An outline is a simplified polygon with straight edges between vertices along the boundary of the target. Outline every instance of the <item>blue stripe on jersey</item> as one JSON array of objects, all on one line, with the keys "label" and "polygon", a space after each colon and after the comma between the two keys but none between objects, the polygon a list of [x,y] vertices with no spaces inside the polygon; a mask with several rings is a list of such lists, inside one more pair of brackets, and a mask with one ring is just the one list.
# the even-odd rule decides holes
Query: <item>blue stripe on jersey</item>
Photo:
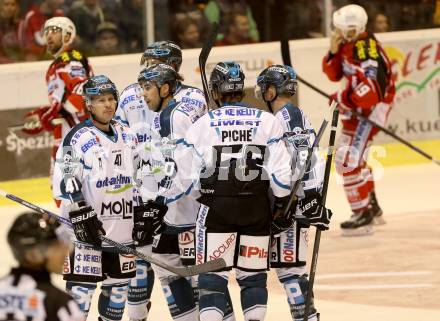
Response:
[{"label": "blue stripe on jersey", "polygon": [[115,117],[114,119],[119,122],[125,124],[123,125],[129,126],[129,123],[125,120],[124,120],[119,116],[115,116]]},{"label": "blue stripe on jersey", "polygon": [[298,127],[302,129],[305,129],[304,119],[302,111],[296,106],[290,103],[289,103],[285,105],[276,113],[281,113],[283,117],[283,118],[288,124],[288,126],[289,130],[293,130],[293,129]]},{"label": "blue stripe on jersey", "polygon": [[63,140],[63,146],[68,146],[72,145],[70,143],[73,137],[80,129],[86,127],[90,127],[94,125],[88,120],[90,119],[87,119],[73,127],[67,134]]},{"label": "blue stripe on jersey", "polygon": [[269,145],[277,142],[281,140],[282,138],[283,137],[279,137],[277,138],[272,138],[267,141],[267,145]]},{"label": "blue stripe on jersey", "polygon": [[280,187],[285,189],[290,190],[290,186],[288,185],[283,184],[279,181],[278,180],[274,174],[271,175],[274,182],[274,183]]},{"label": "blue stripe on jersey", "polygon": [[175,100],[171,100],[166,108],[160,112],[159,119],[160,123],[160,127],[159,132],[161,136],[162,137],[166,137],[170,136],[171,132],[171,125],[172,127],[171,120],[171,115],[177,105],[177,103]]}]

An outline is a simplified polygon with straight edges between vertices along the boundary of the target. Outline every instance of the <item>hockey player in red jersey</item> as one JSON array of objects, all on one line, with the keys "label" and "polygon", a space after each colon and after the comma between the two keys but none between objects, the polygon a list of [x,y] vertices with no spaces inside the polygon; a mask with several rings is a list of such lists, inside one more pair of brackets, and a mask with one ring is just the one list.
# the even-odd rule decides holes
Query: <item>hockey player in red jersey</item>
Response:
[{"label": "hockey player in red jersey", "polygon": [[340,224],[344,235],[361,235],[373,233],[372,225],[374,222],[383,224],[382,211],[376,200],[372,170],[367,164],[368,148],[379,130],[366,121],[351,115],[350,111],[354,110],[373,121],[384,126],[393,102],[395,91],[394,78],[391,71],[391,64],[383,48],[374,35],[364,30],[368,19],[365,9],[357,5],[347,5],[334,12],[333,17],[334,30],[330,40],[330,48],[322,63],[323,70],[331,81],[338,81],[345,77],[346,83],[345,88],[333,94],[331,98],[337,100],[342,113],[342,131],[339,141],[336,157],[336,169],[343,178],[345,192],[353,213],[350,219]]},{"label": "hockey player in red jersey", "polygon": [[87,113],[84,107],[84,102],[82,96],[82,85],[92,74],[92,70],[86,57],[76,50],[70,48],[76,34],[76,30],[73,23],[69,18],[63,17],[55,17],[46,21],[44,28],[44,36],[47,46],[47,50],[55,59],[51,64],[46,74],[46,80],[48,91],[49,105],[41,107],[30,112],[26,116],[27,125],[36,123],[37,126],[25,126],[23,131],[28,134],[37,134],[45,130],[53,133],[54,139],[54,144],[51,156],[51,174],[53,167],[53,163],[59,144],[66,133],[74,126],[87,118]]}]

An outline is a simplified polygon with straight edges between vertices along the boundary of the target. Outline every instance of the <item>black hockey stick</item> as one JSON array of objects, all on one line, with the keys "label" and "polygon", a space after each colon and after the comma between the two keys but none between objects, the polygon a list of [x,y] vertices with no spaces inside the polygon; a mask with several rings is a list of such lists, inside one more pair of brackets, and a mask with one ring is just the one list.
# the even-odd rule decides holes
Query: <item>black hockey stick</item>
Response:
[{"label": "black hockey stick", "polygon": [[[394,133],[390,130],[363,116],[355,110],[352,110],[351,113],[360,119],[369,123],[373,126],[377,128],[389,136],[400,142],[429,160],[438,165],[440,165],[440,160],[439,160],[428,154],[416,146]],[[330,95],[326,93],[319,88],[315,86],[298,75],[297,76],[298,81],[299,81],[318,93],[327,98],[330,99]],[[281,51],[283,59],[285,65],[287,60],[290,64],[290,53],[289,48],[288,41],[284,40],[281,43]]]},{"label": "black hockey stick", "polygon": [[[161,267],[171,272],[183,277],[187,277],[218,270],[227,266],[223,258],[213,260],[202,264],[182,267],[177,267],[167,264],[148,255],[146,255],[134,249],[120,243],[114,241],[102,235],[100,237],[102,241],[113,246],[122,252],[131,254],[137,257]],[[0,189],[0,195],[4,197],[20,204],[41,214],[45,214],[51,216],[59,222],[65,224],[71,228],[72,228],[71,222],[67,219],[45,209],[34,204],[28,202],[12,194],[10,194],[5,191]]]},{"label": "black hockey stick", "polygon": [[[321,195],[322,199],[321,205],[325,206],[330,174],[331,165],[332,161],[336,135],[336,131],[338,123],[339,112],[336,107],[333,112],[329,142],[329,145],[327,151],[327,157],[324,176],[323,186]],[[313,288],[316,271],[318,256],[319,249],[321,236],[321,230],[317,228],[315,236],[314,245],[310,270],[309,281],[306,298],[304,316],[303,320],[305,321],[309,319],[308,318],[311,302],[313,295]]]},{"label": "black hockey stick", "polygon": [[209,109],[211,105],[211,102],[206,74],[206,63],[209,56],[211,50],[217,37],[219,29],[219,23],[215,22],[211,24],[211,29],[210,33],[203,46],[199,55],[199,67],[201,75],[201,79],[206,102]]}]

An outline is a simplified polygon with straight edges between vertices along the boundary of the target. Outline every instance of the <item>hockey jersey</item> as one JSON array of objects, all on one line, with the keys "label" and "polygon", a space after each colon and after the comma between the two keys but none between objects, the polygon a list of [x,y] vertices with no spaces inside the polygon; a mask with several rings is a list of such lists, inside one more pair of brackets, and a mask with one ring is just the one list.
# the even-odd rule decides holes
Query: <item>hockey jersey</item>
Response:
[{"label": "hockey jersey", "polygon": [[193,188],[198,189],[202,195],[234,196],[251,194],[254,188],[265,194],[270,186],[275,196],[282,197],[289,195],[290,191],[292,174],[291,167],[291,158],[283,140],[283,129],[277,119],[270,113],[257,109],[247,107],[241,104],[231,104],[209,112],[192,125],[183,139],[176,141],[175,160],[177,168],[171,189],[162,195],[170,202],[180,198],[189,193]]},{"label": "hockey jersey", "polygon": [[[151,144],[151,163],[154,167],[156,180],[159,184],[158,198],[168,194],[168,191],[174,183],[176,163],[174,153],[178,142],[182,140],[193,123],[199,119],[199,110],[198,106],[172,100],[161,112],[156,115],[153,122]],[[173,199],[164,200],[168,205],[168,211],[164,218],[164,222],[173,230],[179,232],[194,227],[199,206],[199,203],[193,198],[182,198],[178,196]]]},{"label": "hockey jersey", "polygon": [[305,166],[309,153],[309,149],[313,146],[316,136],[315,132],[306,116],[301,109],[289,103],[285,105],[275,113],[275,117],[281,122],[284,132],[283,136],[292,159],[292,164],[296,166],[292,168],[294,179],[302,178],[300,189],[297,193],[298,197],[303,197],[313,193],[320,192],[322,187],[325,165],[324,159],[319,154],[317,150],[313,151],[312,160],[308,171]]},{"label": "hockey jersey", "polygon": [[91,120],[86,120],[73,128],[64,138],[62,148],[58,148],[52,185],[54,197],[62,201],[62,215],[68,218],[68,213],[71,209],[72,200],[76,202],[83,200],[94,209],[106,232],[107,237],[123,244],[132,244],[131,236],[133,225],[133,208],[137,203],[134,174],[138,163],[136,135],[127,127],[115,122],[110,125],[113,133],[112,137],[98,129]]},{"label": "hockey jersey", "polygon": [[342,44],[337,53],[333,55],[329,52],[324,58],[322,64],[323,71],[331,81],[338,81],[344,77],[347,81],[346,86],[338,95],[337,100],[347,108],[355,108],[365,116],[369,115],[371,111],[379,102],[392,103],[395,93],[395,76],[392,71],[391,64],[382,46],[372,34],[364,31],[356,41]]},{"label": "hockey jersey", "polygon": [[[139,144],[139,156],[141,163],[137,176],[142,182],[139,191],[143,201],[156,198],[159,190],[159,183],[163,183],[162,189],[166,189],[165,178],[172,179],[168,176],[172,162],[172,152],[174,141],[183,138],[189,126],[207,112],[207,105],[202,91],[196,88],[179,83],[173,101],[169,106],[159,113],[151,111],[141,95],[142,90],[138,83],[134,83],[125,88],[121,94],[118,109],[115,116],[115,120],[127,125],[136,133]],[[199,205],[192,198],[171,205],[164,220],[168,226],[179,231],[194,226],[196,213]]]},{"label": "hockey jersey", "polygon": [[59,55],[51,64],[46,74],[46,80],[48,91],[49,105],[59,111],[61,117],[65,118],[71,127],[86,119],[87,115],[85,108],[84,100],[82,96],[82,85],[93,73],[86,57],[76,50],[68,50]]},{"label": "hockey jersey", "polygon": [[85,321],[86,317],[80,309],[78,305],[70,295],[60,290],[51,283],[49,272],[29,269],[22,267],[12,269],[7,276],[0,278],[0,320],[54,321]]}]

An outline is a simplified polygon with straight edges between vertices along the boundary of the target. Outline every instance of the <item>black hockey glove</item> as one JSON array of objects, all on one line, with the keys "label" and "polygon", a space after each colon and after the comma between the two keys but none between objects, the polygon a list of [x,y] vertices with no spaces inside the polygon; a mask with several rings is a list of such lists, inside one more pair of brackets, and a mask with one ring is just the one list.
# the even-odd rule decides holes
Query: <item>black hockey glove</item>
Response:
[{"label": "black hockey glove", "polygon": [[314,226],[323,231],[329,229],[330,220],[333,215],[331,211],[321,204],[321,198],[320,194],[315,194],[308,196],[299,201],[298,205],[305,219],[300,220],[300,224],[306,228],[308,224]]},{"label": "black hockey glove", "polygon": [[[284,210],[289,200],[289,196],[281,198],[275,197],[273,214],[273,218],[271,226],[271,234],[276,236],[287,230],[292,227],[293,223],[292,212],[290,209],[284,216]],[[294,208],[297,206],[291,206]]]},{"label": "black hockey glove", "polygon": [[80,209],[69,212],[69,216],[70,220],[73,225],[74,232],[77,239],[79,241],[90,244],[96,246],[101,246],[102,242],[101,243],[100,235],[106,235],[105,231],[102,226],[102,222],[98,220],[97,216],[95,212],[91,206],[86,206],[85,202],[80,202]]},{"label": "black hockey glove", "polygon": [[154,236],[162,232],[162,228],[163,218],[166,213],[168,209],[166,205],[159,204],[158,202],[150,200],[146,203],[139,206],[134,206],[134,225],[132,233],[132,237],[135,242],[135,246],[143,246],[151,244]]}]

